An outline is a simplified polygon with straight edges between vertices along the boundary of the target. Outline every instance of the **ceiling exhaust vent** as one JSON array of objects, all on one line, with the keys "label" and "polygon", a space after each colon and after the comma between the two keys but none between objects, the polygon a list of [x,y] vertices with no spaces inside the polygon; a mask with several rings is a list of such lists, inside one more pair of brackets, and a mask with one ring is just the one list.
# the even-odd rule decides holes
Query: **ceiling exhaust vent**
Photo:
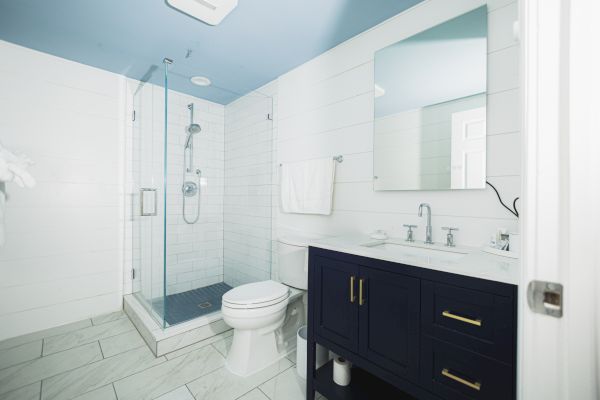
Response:
[{"label": "ceiling exhaust vent", "polygon": [[210,25],[217,25],[232,11],[238,6],[238,0],[166,0],[169,5],[178,10]]}]

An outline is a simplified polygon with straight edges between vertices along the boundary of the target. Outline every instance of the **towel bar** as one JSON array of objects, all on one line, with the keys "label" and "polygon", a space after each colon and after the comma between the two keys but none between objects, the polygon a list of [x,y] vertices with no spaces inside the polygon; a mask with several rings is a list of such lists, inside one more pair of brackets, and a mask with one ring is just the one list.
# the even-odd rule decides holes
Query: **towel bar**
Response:
[{"label": "towel bar", "polygon": [[[342,163],[344,159],[343,156],[344,155],[336,155],[338,156],[333,156],[333,160],[337,161],[338,163]],[[280,163],[279,166],[282,166],[282,163]]]}]

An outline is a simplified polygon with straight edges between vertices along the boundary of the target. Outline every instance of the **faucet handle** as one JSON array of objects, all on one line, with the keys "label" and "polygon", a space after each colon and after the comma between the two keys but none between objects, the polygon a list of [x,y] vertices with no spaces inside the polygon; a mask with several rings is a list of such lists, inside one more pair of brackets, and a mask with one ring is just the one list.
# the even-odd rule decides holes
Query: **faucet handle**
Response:
[{"label": "faucet handle", "polygon": [[405,224],[402,225],[407,228],[408,228],[407,232],[407,236],[405,241],[410,242],[414,242],[413,228],[417,228],[417,225]]},{"label": "faucet handle", "polygon": [[446,241],[445,245],[449,247],[455,247],[454,236],[453,231],[458,231],[459,229],[455,227],[442,227],[442,231],[443,230],[449,231],[448,232],[446,236]]}]

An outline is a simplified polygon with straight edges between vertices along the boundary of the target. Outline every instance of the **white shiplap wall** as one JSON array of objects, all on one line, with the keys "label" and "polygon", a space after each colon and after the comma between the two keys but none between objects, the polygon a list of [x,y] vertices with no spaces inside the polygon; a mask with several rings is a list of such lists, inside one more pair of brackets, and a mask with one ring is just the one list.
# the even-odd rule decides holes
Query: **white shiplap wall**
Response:
[{"label": "white shiplap wall", "polygon": [[224,262],[225,282],[233,286],[251,282],[269,279],[271,270],[272,230],[272,215],[273,167],[273,121],[267,119],[267,115],[273,115],[273,100],[266,92],[270,88],[261,88],[226,106],[225,111],[225,179],[224,202]]},{"label": "white shiplap wall", "polygon": [[[372,188],[373,164],[373,57],[376,50],[478,7],[487,2],[476,0],[428,0],[351,39],[278,78],[278,104],[275,164],[343,154],[344,162],[338,166],[334,199],[334,210],[331,216],[314,216],[277,213],[278,235],[290,231],[334,235],[384,229],[396,236],[405,235],[401,224],[418,224],[417,238],[424,236],[424,221],[416,216],[419,203],[426,202],[432,205],[433,239],[438,242],[443,240],[442,226],[454,226],[461,229],[455,235],[458,244],[479,246],[488,240],[498,227],[518,230],[518,221],[499,205],[493,190],[374,192]],[[487,171],[488,179],[499,188],[505,199],[511,200],[520,194],[520,163],[518,45],[513,35],[513,23],[517,18],[517,1],[491,0],[488,4],[489,19],[488,58],[488,106]]]},{"label": "white shiplap wall", "polygon": [[32,189],[22,189],[11,183],[7,184],[8,200],[6,210],[6,243],[0,250],[0,340],[34,331],[72,322],[119,309],[122,301],[122,197],[122,153],[125,106],[122,101],[126,83],[122,76],[0,41],[0,142],[9,149],[26,153],[36,162],[31,171],[39,183]]}]

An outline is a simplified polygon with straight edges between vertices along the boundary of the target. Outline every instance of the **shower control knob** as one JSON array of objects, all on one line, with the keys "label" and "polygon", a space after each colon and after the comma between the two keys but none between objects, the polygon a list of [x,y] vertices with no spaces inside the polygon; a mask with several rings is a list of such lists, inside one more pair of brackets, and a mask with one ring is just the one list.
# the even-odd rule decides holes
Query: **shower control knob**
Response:
[{"label": "shower control knob", "polygon": [[196,183],[189,181],[188,181],[183,184],[182,189],[183,195],[186,197],[190,197],[195,196],[198,191],[198,187]]}]

